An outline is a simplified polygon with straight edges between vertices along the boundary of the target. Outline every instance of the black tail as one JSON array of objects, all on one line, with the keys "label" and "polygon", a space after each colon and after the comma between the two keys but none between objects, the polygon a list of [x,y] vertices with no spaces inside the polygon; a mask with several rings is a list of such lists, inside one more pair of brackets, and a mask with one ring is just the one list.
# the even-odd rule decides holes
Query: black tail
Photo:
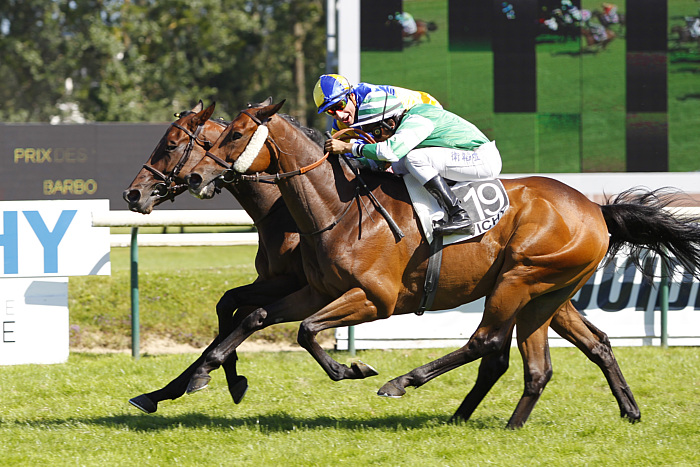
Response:
[{"label": "black tail", "polygon": [[644,272],[642,262],[647,250],[659,256],[671,272],[680,263],[687,271],[700,280],[700,215],[674,215],[672,210],[663,209],[672,203],[683,199],[685,195],[677,190],[666,188],[650,191],[639,188],[633,188],[618,194],[613,200],[607,200],[601,208],[610,236],[607,258],[611,259],[623,246],[627,245],[630,251],[629,255],[637,268]]}]

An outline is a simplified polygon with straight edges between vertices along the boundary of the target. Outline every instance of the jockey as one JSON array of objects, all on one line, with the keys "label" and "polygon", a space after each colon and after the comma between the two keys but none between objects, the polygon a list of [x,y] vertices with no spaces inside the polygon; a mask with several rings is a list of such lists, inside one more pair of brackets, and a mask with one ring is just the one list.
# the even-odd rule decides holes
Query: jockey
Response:
[{"label": "jockey", "polygon": [[603,13],[606,21],[610,24],[616,24],[620,22],[619,16],[617,12],[617,5],[609,3],[602,3]]},{"label": "jockey", "polygon": [[442,108],[439,102],[430,94],[420,91],[415,91],[388,85],[376,85],[362,82],[353,87],[345,77],[337,74],[325,74],[320,77],[313,90],[313,97],[318,109],[318,113],[325,112],[334,118],[331,134],[341,129],[347,128],[355,123],[357,109],[362,103],[366,95],[371,92],[381,90],[399,98],[404,109],[408,110],[416,104],[425,103]]},{"label": "jockey", "polygon": [[448,215],[447,223],[437,226],[433,232],[443,235],[459,233],[472,235],[474,231],[473,223],[445,180],[462,181],[496,178],[500,173],[502,162],[498,148],[475,125],[450,112],[432,105],[418,104],[406,111],[399,98],[382,90],[367,93],[357,112],[357,122],[352,125],[372,134],[377,143],[367,144],[330,139],[324,144],[325,150],[334,154],[349,153],[356,157],[391,163],[392,170],[397,174],[414,176],[438,202]]},{"label": "jockey", "polygon": [[417,26],[416,22],[414,18],[410,13],[406,12],[396,12],[393,17],[401,24],[403,31],[404,35],[409,36],[417,32]]}]

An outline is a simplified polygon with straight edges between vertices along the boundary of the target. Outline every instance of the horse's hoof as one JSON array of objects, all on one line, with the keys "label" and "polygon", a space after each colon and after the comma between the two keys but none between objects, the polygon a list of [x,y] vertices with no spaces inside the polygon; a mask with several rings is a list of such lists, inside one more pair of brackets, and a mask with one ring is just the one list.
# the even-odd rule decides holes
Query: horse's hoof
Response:
[{"label": "horse's hoof", "polygon": [[382,397],[399,398],[406,394],[405,390],[397,385],[393,381],[389,381],[379,390],[377,394]]},{"label": "horse's hoof", "polygon": [[248,385],[247,380],[244,376],[240,376],[236,383],[235,382],[233,386],[229,386],[229,391],[232,397],[235,404],[239,404],[242,400],[246,393],[248,389]]},{"label": "horse's hoof", "polygon": [[208,385],[211,378],[208,374],[203,376],[196,376],[191,379],[188,385],[187,390],[187,394],[191,394],[198,391],[205,389]]},{"label": "horse's hoof", "polygon": [[374,368],[367,364],[361,361],[351,363],[351,368],[357,378],[365,378],[378,375],[379,374]]},{"label": "horse's hoof", "polygon": [[145,413],[150,414],[154,413],[157,409],[157,402],[154,403],[147,395],[143,394],[133,398],[129,400],[131,404]]}]

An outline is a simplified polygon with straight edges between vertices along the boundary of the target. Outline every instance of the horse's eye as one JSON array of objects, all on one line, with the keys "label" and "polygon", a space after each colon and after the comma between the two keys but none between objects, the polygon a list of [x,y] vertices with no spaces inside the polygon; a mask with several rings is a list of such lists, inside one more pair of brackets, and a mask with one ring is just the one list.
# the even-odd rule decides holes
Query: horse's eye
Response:
[{"label": "horse's eye", "polygon": [[178,145],[176,144],[167,144],[166,149],[167,152],[171,152],[175,151],[178,147]]},{"label": "horse's eye", "polygon": [[234,132],[232,136],[232,139],[239,139],[243,137],[242,133],[238,132]]}]

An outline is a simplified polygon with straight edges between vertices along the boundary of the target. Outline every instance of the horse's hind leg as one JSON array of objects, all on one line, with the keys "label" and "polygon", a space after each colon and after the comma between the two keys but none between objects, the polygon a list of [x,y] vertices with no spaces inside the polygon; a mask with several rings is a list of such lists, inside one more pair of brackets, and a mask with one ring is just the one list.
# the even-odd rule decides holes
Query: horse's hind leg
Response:
[{"label": "horse's hind leg", "polygon": [[581,315],[570,301],[563,305],[553,319],[550,325],[555,332],[578,348],[593,362],[601,369],[619,405],[621,416],[628,419],[632,422],[638,421],[641,417],[639,408],[615,358],[606,334],[598,329]]},{"label": "horse's hind leg", "polygon": [[[468,420],[486,395],[500,378],[507,370],[509,366],[510,346],[508,345],[502,347],[501,351],[490,354],[483,357],[479,367],[477,379],[473,387],[453,416],[451,421],[460,420]],[[506,339],[507,343],[511,341],[510,334]]]},{"label": "horse's hind leg", "polygon": [[523,360],[524,368],[524,391],[507,425],[511,429],[519,428],[524,425],[552,375],[552,369],[548,341],[548,326],[552,313],[547,311],[547,307],[538,308],[538,299],[534,299],[523,309],[516,322],[518,346]]},{"label": "horse's hind leg", "polygon": [[388,382],[378,390],[378,395],[390,397],[401,397],[406,393],[405,388],[411,386],[416,388],[439,376],[460,366],[486,356],[490,354],[504,352],[504,347],[509,347],[516,316],[522,307],[527,304],[531,293],[529,286],[522,281],[519,274],[512,273],[507,275],[502,275],[498,285],[492,290],[491,295],[487,298],[481,322],[478,328],[463,347],[411,371]]}]

